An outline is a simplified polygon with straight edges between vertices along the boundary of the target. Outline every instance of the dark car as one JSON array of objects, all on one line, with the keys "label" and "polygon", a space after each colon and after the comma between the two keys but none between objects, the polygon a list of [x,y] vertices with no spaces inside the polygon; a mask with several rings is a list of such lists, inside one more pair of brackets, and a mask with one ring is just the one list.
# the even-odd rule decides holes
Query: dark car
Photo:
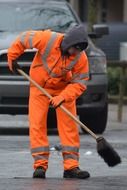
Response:
[{"label": "dark car", "polygon": [[[22,32],[28,30],[40,30],[49,28],[55,31],[64,33],[70,28],[76,24],[82,23],[71,7],[70,4],[65,1],[49,0],[35,0],[0,0],[0,114],[28,114],[29,82],[19,75],[13,74],[9,71],[7,63],[7,49],[18,35]],[[77,111],[81,121],[87,125],[91,129],[96,133],[101,133],[105,130],[107,119],[108,104],[107,101],[107,68],[106,57],[104,53],[94,45],[88,36],[89,43],[89,47],[86,52],[89,60],[90,68],[90,79],[87,84],[88,87],[86,92],[77,100]],[[29,73],[30,65],[34,55],[35,55],[36,49],[26,50],[24,54],[20,57],[18,61],[21,66],[25,72]],[[49,112],[48,127],[51,128],[56,126],[56,118],[54,109],[50,106]]]},{"label": "dark car", "polygon": [[117,22],[115,23],[108,23],[108,25],[110,32],[108,36],[106,35],[102,38],[100,38],[96,40],[96,44],[105,52],[108,60],[120,60],[120,49],[121,43],[126,42],[127,42],[127,23],[121,23]]}]

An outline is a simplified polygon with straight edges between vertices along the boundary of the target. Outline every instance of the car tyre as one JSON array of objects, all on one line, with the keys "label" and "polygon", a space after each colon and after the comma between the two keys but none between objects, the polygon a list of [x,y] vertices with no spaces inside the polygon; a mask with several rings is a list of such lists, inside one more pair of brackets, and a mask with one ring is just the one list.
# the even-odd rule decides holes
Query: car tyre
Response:
[{"label": "car tyre", "polygon": [[[80,118],[81,122],[82,122],[91,130],[95,133],[97,134],[101,134],[105,131],[107,122],[108,112],[108,103],[106,103],[104,107],[101,111],[97,112],[95,111],[94,115],[93,113],[91,114],[84,114],[82,113],[80,114]],[[82,128],[81,128],[84,133],[88,133]]]}]

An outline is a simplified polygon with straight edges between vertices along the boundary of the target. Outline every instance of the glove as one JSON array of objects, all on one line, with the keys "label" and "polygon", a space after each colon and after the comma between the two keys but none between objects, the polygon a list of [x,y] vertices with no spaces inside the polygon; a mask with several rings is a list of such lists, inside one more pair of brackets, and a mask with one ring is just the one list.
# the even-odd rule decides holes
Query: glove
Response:
[{"label": "glove", "polygon": [[60,106],[65,100],[62,96],[59,95],[59,96],[52,97],[50,100],[50,103],[56,108]]},{"label": "glove", "polygon": [[17,73],[18,75],[18,73],[17,69],[21,69],[21,68],[15,59],[13,62],[12,60],[10,65],[9,63],[9,67],[10,69],[13,73]]}]

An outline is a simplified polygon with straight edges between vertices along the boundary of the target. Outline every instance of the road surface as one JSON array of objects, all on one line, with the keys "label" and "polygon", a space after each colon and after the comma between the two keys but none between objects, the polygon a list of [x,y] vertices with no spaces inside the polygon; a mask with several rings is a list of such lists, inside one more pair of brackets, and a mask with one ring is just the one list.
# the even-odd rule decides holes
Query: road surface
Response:
[{"label": "road surface", "polygon": [[[26,135],[0,135],[0,140],[0,190],[58,190],[122,190],[127,190],[127,118],[126,113],[127,115],[126,107],[124,107],[124,115],[122,123],[117,122],[116,106],[111,105],[109,111],[109,117],[106,131],[103,135],[112,145],[122,158],[122,163],[117,166],[112,168],[108,167],[106,163],[98,156],[96,149],[96,143],[94,139],[89,135],[85,135],[80,131],[81,146],[80,153],[80,167],[90,172],[91,178],[85,180],[63,179],[63,169],[61,152],[51,151],[49,162],[49,166],[46,179],[32,179],[33,167],[32,169],[33,160],[30,154],[29,147],[29,137]],[[28,125],[27,116],[6,116],[1,116],[0,124],[3,128],[3,124],[6,128],[7,123],[11,125],[12,123],[18,127],[22,124],[25,128]],[[49,135],[51,149],[54,145],[59,144],[59,137],[56,135]]]}]

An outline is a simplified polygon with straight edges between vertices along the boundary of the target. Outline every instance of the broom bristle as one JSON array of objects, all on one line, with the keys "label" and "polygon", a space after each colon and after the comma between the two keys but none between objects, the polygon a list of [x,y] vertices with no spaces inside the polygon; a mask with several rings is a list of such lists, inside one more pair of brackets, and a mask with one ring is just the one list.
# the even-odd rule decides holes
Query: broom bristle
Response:
[{"label": "broom bristle", "polygon": [[108,165],[108,166],[112,167],[117,165],[117,164],[121,163],[121,159],[119,155],[118,154],[108,142],[102,137],[98,137],[97,140],[97,151],[98,153],[104,160]]}]

